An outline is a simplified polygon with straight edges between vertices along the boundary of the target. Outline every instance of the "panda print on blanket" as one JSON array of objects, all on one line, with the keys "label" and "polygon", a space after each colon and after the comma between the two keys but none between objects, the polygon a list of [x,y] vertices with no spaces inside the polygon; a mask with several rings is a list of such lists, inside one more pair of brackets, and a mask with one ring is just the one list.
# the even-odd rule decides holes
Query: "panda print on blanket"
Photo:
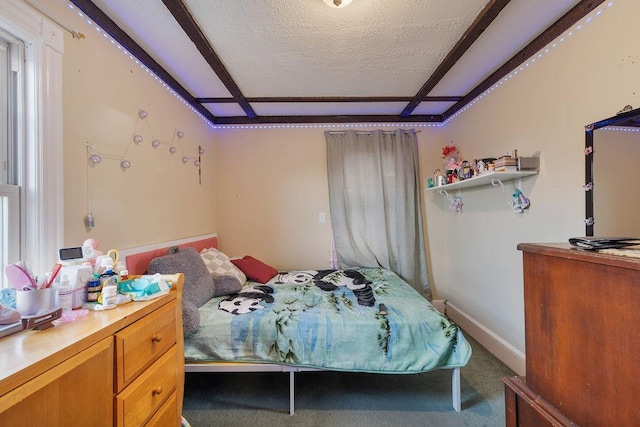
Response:
[{"label": "panda print on blanket", "polygon": [[278,284],[303,284],[310,283],[318,272],[319,271],[313,270],[299,270],[297,271],[281,272],[276,275],[272,280],[273,283]]},{"label": "panda print on blanket", "polygon": [[257,285],[243,290],[224,299],[219,304],[219,309],[226,311],[235,315],[246,314],[256,310],[260,310],[266,308],[260,303],[271,303],[275,300],[271,294],[275,291],[269,286],[261,285]]},{"label": "panda print on blanket", "polygon": [[[375,306],[375,298],[371,284],[360,272],[354,269],[344,270],[309,270],[280,273],[269,283],[274,284],[301,284],[312,283],[324,291],[332,292],[344,287],[352,291],[360,306],[371,307]],[[219,309],[237,315],[245,314],[266,308],[262,303],[272,303],[275,298],[271,295],[274,291],[272,287],[267,285],[255,285],[223,299],[219,304]]]},{"label": "panda print on blanket", "polygon": [[375,297],[371,286],[371,282],[364,277],[358,270],[320,270],[313,278],[314,284],[325,291],[332,291],[336,290],[340,287],[346,287],[352,290],[357,299],[358,304],[362,306],[371,307],[375,306]]},{"label": "panda print on blanket", "polygon": [[345,270],[306,270],[286,272],[280,273],[273,279],[273,283],[305,284],[312,282],[321,289],[328,292],[335,291],[341,287],[345,287],[352,290],[357,299],[358,304],[362,306],[371,307],[375,305],[375,297],[371,286],[371,282],[367,279],[358,271],[354,269],[347,269]]}]

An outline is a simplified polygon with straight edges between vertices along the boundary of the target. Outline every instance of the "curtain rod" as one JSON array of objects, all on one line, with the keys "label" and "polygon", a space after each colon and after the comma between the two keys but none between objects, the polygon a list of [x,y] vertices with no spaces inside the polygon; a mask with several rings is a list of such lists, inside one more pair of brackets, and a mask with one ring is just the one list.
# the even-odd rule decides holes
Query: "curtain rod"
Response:
[{"label": "curtain rod", "polygon": [[[355,131],[356,134],[367,135],[371,135],[374,131]],[[327,131],[327,133],[332,134],[344,134],[348,131]],[[402,132],[407,133],[413,132],[414,133],[421,133],[421,130],[402,130]],[[391,134],[395,133],[395,131],[380,131],[384,134]]]},{"label": "curtain rod", "polygon": [[85,39],[85,34],[78,32],[74,30],[49,10],[42,4],[35,0],[24,0],[25,3],[45,16],[61,27],[63,29],[71,34],[73,38],[80,39]]}]

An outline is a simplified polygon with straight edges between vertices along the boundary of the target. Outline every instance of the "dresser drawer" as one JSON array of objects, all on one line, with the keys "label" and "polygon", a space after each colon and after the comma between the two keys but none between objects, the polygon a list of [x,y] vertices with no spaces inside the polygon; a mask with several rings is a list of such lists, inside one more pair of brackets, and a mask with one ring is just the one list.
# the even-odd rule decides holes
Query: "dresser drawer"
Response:
[{"label": "dresser drawer", "polygon": [[177,416],[178,412],[177,405],[177,395],[175,391],[149,421],[144,427],[169,427],[173,426],[176,427],[180,425],[180,421]]},{"label": "dresser drawer", "polygon": [[176,343],[176,323],[175,312],[176,302],[172,301],[139,321],[115,334],[116,354],[116,392],[120,392],[158,358]]},{"label": "dresser drawer", "polygon": [[111,427],[113,423],[113,340],[111,336],[84,350],[6,394],[0,398],[0,426],[20,426],[30,427],[75,425],[74,426],[97,426]]},{"label": "dresser drawer", "polygon": [[501,379],[505,386],[505,418],[507,427],[578,427],[575,423],[569,419],[554,407],[541,396],[533,391],[526,383],[524,377],[510,377]]},{"label": "dresser drawer", "polygon": [[117,418],[116,427],[127,427],[141,426],[152,417],[155,413],[175,391],[177,383],[176,358],[176,346],[174,346],[162,356],[149,368],[145,371],[129,386],[121,393],[116,396],[116,410]]}]

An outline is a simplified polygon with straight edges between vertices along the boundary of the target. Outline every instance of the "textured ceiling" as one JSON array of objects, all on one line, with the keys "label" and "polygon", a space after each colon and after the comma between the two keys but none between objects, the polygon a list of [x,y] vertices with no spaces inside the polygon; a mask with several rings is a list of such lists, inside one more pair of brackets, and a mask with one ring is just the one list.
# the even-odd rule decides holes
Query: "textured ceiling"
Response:
[{"label": "textured ceiling", "polygon": [[503,64],[535,42],[538,50],[548,28],[561,32],[598,5],[602,1],[556,0],[356,0],[346,8],[332,9],[321,0],[92,0],[71,0],[124,45],[132,44],[151,59],[153,71],[160,67],[186,95],[187,101],[197,106],[214,123],[389,121],[395,117],[416,121],[441,121],[468,102],[482,83],[490,79]]}]

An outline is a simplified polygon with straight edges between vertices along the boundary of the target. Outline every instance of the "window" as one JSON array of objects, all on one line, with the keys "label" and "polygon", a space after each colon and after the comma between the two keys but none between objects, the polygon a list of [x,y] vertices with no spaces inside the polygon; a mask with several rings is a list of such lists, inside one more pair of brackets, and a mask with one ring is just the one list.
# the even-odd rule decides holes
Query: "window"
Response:
[{"label": "window", "polygon": [[46,19],[38,12],[20,0],[0,0],[0,159],[2,167],[0,171],[0,265],[2,269],[2,286],[7,286],[4,277],[4,265],[21,260],[26,261],[36,274],[48,271],[56,260],[56,250],[62,242],[62,72],[63,35],[61,30]]},{"label": "window", "polygon": [[0,164],[2,165],[0,177],[0,266],[3,272],[6,265],[20,258],[20,213],[19,188],[15,171],[17,164],[15,156],[19,141],[16,140],[17,117],[19,116],[18,103],[20,88],[18,84],[22,77],[21,64],[23,60],[23,45],[20,41],[5,34],[0,33]]}]

